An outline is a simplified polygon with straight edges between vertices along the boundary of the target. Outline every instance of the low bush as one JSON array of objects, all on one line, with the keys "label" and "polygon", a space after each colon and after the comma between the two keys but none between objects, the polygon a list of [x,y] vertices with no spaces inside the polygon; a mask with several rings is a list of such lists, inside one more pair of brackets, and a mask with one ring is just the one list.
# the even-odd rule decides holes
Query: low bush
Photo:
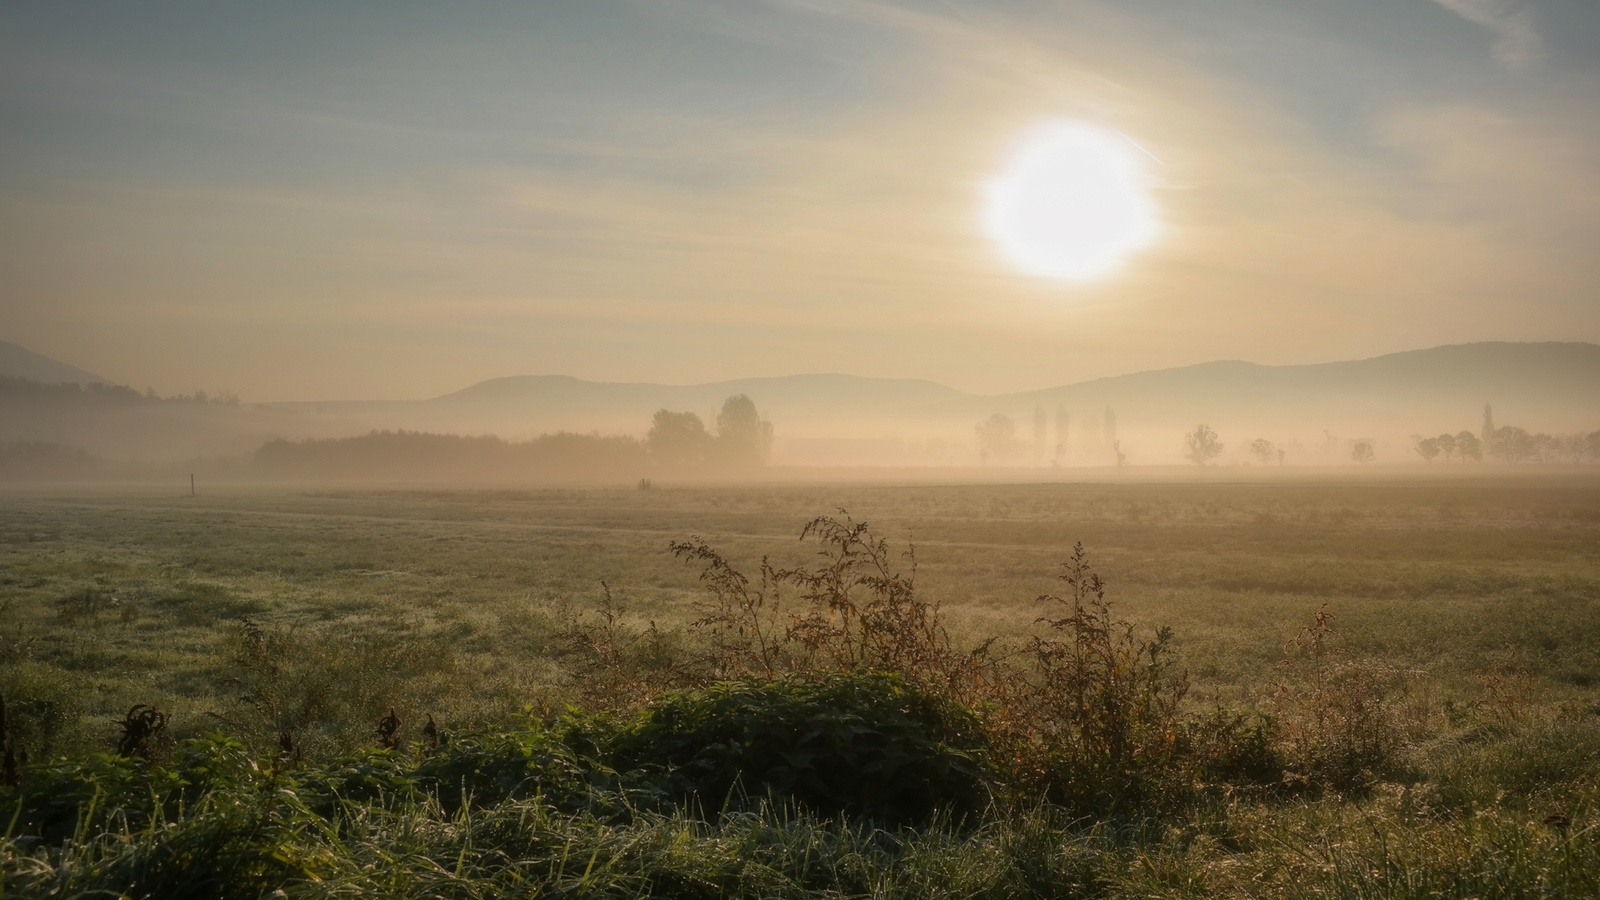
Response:
[{"label": "low bush", "polygon": [[897,824],[924,822],[938,811],[960,817],[976,813],[988,802],[985,741],[976,717],[948,699],[923,691],[895,676],[829,674],[814,680],[793,678],[719,683],[703,690],[671,692],[603,741],[603,755],[616,770],[628,772],[628,781],[660,791],[669,802],[688,804],[712,814],[748,805],[748,798],[794,802],[817,814],[856,817]]}]

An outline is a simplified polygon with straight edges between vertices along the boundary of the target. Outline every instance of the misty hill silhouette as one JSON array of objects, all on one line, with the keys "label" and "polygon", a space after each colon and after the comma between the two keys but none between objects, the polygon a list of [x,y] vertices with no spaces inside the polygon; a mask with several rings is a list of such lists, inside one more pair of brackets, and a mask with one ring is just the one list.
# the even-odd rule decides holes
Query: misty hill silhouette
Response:
[{"label": "misty hill silhouette", "polygon": [[480,424],[511,414],[541,430],[634,429],[653,411],[662,407],[707,412],[733,393],[749,394],[783,434],[862,434],[862,429],[925,431],[958,427],[962,438],[977,419],[995,412],[1029,419],[1037,405],[1052,415],[1060,404],[1074,417],[1098,417],[1109,404],[1123,427],[1135,429],[1189,427],[1202,420],[1231,427],[1377,429],[1394,426],[1427,431],[1433,418],[1475,428],[1483,403],[1490,402],[1529,427],[1551,430],[1599,427],[1600,346],[1584,343],[1484,342],[1397,353],[1362,360],[1279,367],[1228,360],[1110,377],[1051,388],[1000,395],[975,395],[929,381],[877,379],[843,375],[798,375],[683,386],[589,382],[559,375],[498,378],[406,408],[439,421]]},{"label": "misty hill silhouette", "polygon": [[71,365],[44,356],[12,343],[0,340],[0,377],[27,379],[49,384],[68,383],[91,384],[113,384],[109,380]]},{"label": "misty hill silhouette", "polygon": [[816,428],[831,423],[855,425],[861,421],[919,413],[969,397],[960,390],[924,380],[881,379],[839,374],[808,374],[790,376],[742,379],[691,385],[589,382],[565,376],[522,376],[494,379],[425,402],[424,407],[436,415],[462,414],[466,419],[518,412],[542,422],[570,422],[570,430],[615,428],[639,432],[655,411],[663,408],[696,412],[709,423],[726,398],[740,393],[754,398],[768,419],[776,413],[795,423],[805,422]]},{"label": "misty hill silhouette", "polygon": [[73,394],[13,380],[0,393],[0,439],[57,442],[112,458],[185,459],[198,455],[249,454],[266,441],[357,436],[383,429],[494,436],[517,442],[559,432],[643,436],[656,409],[695,411],[709,426],[726,397],[746,393],[776,428],[775,462],[974,463],[974,424],[997,412],[1014,418],[1020,439],[1031,442],[1035,412],[1044,413],[1052,445],[1057,409],[1069,416],[1066,463],[1104,463],[1112,435],[1104,410],[1115,410],[1115,435],[1134,462],[1177,462],[1183,434],[1203,421],[1218,431],[1233,453],[1258,436],[1292,447],[1320,447],[1327,462],[1341,459],[1335,442],[1361,437],[1377,440],[1380,460],[1410,459],[1408,434],[1478,429],[1484,402],[1494,404],[1497,422],[1557,434],[1600,429],[1600,347],[1594,344],[1485,342],[1396,353],[1360,360],[1281,367],[1226,360],[1136,373],[1011,394],[981,396],[930,381],[819,374],[733,380],[693,385],[594,382],[559,375],[500,377],[428,400],[204,404],[152,402],[122,388]]},{"label": "misty hill silhouette", "polygon": [[988,399],[999,401],[1111,405],[1121,416],[1163,420],[1175,416],[1220,424],[1269,419],[1284,423],[1323,421],[1343,427],[1377,427],[1396,416],[1423,430],[1432,416],[1466,417],[1472,426],[1486,401],[1534,429],[1557,430],[1600,426],[1600,345],[1574,342],[1480,342],[1389,354],[1368,359],[1305,365],[1268,366],[1239,361],[1221,361],[1094,380],[1073,385]]}]

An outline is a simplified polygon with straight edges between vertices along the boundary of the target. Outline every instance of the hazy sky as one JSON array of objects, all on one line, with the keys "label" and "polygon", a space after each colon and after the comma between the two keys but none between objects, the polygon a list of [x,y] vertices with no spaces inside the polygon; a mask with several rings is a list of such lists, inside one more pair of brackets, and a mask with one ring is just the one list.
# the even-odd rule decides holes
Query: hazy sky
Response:
[{"label": "hazy sky", "polygon": [[[499,375],[559,373],[600,380],[685,382],[821,371],[934,379],[972,391],[1018,390],[1223,357],[1279,363],[1326,361],[1471,340],[1600,340],[1600,3],[1586,0],[1125,0],[1113,2],[845,2],[841,0],[539,0],[512,4],[8,2],[0,6],[0,338],[141,388],[234,390],[249,400],[426,397]],[[983,193],[1024,133],[1064,117],[1122,133],[1147,151],[1161,235],[1109,277],[1081,284],[1016,272],[980,228]]]}]

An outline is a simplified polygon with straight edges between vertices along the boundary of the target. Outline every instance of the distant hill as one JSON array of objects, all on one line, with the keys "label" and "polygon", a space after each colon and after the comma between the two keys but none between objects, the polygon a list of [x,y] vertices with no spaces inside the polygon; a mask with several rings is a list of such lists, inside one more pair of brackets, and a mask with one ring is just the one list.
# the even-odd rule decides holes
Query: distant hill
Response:
[{"label": "distant hill", "polygon": [[[980,396],[928,381],[880,379],[834,374],[748,379],[687,386],[590,382],[563,376],[530,376],[495,379],[428,401],[344,409],[377,425],[526,435],[560,429],[642,432],[655,409],[692,410],[710,422],[724,397],[747,393],[779,429],[778,459],[844,460],[856,453],[878,461],[895,458],[952,459],[948,443],[971,443],[974,423],[997,412],[1014,418],[1020,439],[1031,440],[1035,413],[1044,412],[1052,446],[1057,410],[1069,420],[1068,448],[1086,462],[1104,455],[1113,436],[1146,461],[1172,458],[1184,432],[1205,421],[1235,442],[1259,437],[1337,452],[1330,442],[1361,436],[1401,444],[1408,434],[1479,428],[1483,404],[1493,404],[1501,422],[1554,433],[1600,427],[1600,346],[1584,343],[1484,342],[1397,353],[1361,360],[1281,367],[1228,360],[1118,376],[1014,394]],[[1106,408],[1112,409],[1115,425],[1108,430]]]},{"label": "distant hill", "polygon": [[1481,342],[1390,354],[1363,360],[1270,367],[1241,361],[1221,361],[1094,380],[1050,389],[958,401],[944,410],[973,418],[992,410],[1022,419],[1041,409],[1050,419],[1061,408],[1075,421],[1078,446],[1106,443],[1105,409],[1113,410],[1118,440],[1147,460],[1175,455],[1182,434],[1202,422],[1213,426],[1239,452],[1256,436],[1318,452],[1327,462],[1341,459],[1350,438],[1372,438],[1380,443],[1380,459],[1406,459],[1410,435],[1480,429],[1484,404],[1493,405],[1497,422],[1555,434],[1600,429],[1600,345],[1572,342]]},{"label": "distant hill", "polygon": [[975,395],[930,381],[881,379],[833,374],[747,379],[686,386],[591,382],[564,376],[526,376],[494,379],[415,405],[435,410],[494,407],[520,410],[533,416],[581,414],[634,419],[660,407],[713,411],[729,394],[746,393],[775,416],[810,418],[858,417],[863,415],[920,416],[966,415],[987,407],[1051,401],[1078,404],[1123,404],[1146,411],[1229,416],[1236,410],[1289,406],[1300,413],[1323,409],[1356,414],[1386,407],[1491,402],[1521,409],[1599,410],[1600,344],[1483,342],[1396,353],[1363,360],[1273,367],[1240,361],[1223,361],[1117,376],[1015,394]]},{"label": "distant hill", "polygon": [[530,376],[495,379],[422,403],[429,414],[465,423],[515,415],[530,423],[539,422],[539,430],[621,430],[641,433],[655,411],[663,408],[697,412],[710,425],[725,399],[741,393],[753,398],[767,418],[811,429],[855,431],[874,420],[898,418],[968,397],[961,391],[929,381],[868,378],[841,374],[811,374],[780,377],[743,379],[684,386],[638,383],[598,383],[562,376]]},{"label": "distant hill", "polygon": [[1600,344],[1552,342],[1536,343],[1484,342],[1397,353],[1362,360],[1291,366],[1267,366],[1238,361],[1224,361],[1111,377],[1055,388],[985,399],[993,403],[1109,404],[1120,413],[1155,418],[1177,415],[1205,420],[1329,421],[1349,428],[1397,416],[1421,426],[1433,414],[1476,417],[1486,402],[1534,427],[1553,429],[1575,427],[1600,416]]},{"label": "distant hill", "polygon": [[566,376],[516,376],[489,380],[435,399],[431,403],[533,402],[556,402],[564,405],[603,402],[640,404],[658,409],[661,404],[689,407],[717,404],[734,394],[760,395],[786,407],[810,407],[846,394],[865,404],[890,408],[919,408],[969,395],[956,389],[926,380],[872,378],[841,374],[806,374],[789,376],[754,378],[681,386],[641,383],[588,382]]},{"label": "distant hill", "polygon": [[[1480,430],[1484,403],[1493,404],[1497,423],[1555,435],[1600,430],[1600,346],[1592,344],[1484,342],[1391,354],[1363,360],[1283,367],[1228,360],[1142,372],[1011,394],[981,396],[926,380],[868,378],[841,374],[811,374],[684,385],[592,382],[561,375],[501,377],[427,400],[249,404],[143,397],[127,389],[94,384],[78,390],[0,378],[0,440],[48,441],[114,459],[188,459],[201,455],[244,455],[272,439],[347,438],[382,429],[483,436],[523,441],[558,432],[643,437],[657,409],[696,412],[711,428],[725,398],[746,393],[775,427],[774,463],[815,465],[973,465],[978,463],[974,426],[996,413],[1013,419],[1017,449],[1003,463],[1101,465],[1115,460],[1114,439],[1132,463],[1178,462],[1184,433],[1206,422],[1228,446],[1222,461],[1249,461],[1248,443],[1263,437],[1288,450],[1291,462],[1342,462],[1356,437],[1375,441],[1380,461],[1411,460],[1409,435]],[[28,351],[0,344],[16,360]],[[1044,428],[1035,442],[1036,416]]]},{"label": "distant hill", "polygon": [[44,356],[12,343],[0,341],[0,377],[28,379],[45,383],[112,384],[108,379]]},{"label": "distant hill", "polygon": [[1186,404],[1225,402],[1229,404],[1275,397],[1359,398],[1363,403],[1386,395],[1443,401],[1469,395],[1489,401],[1499,395],[1504,403],[1537,405],[1591,402],[1599,410],[1596,385],[1600,385],[1600,345],[1574,342],[1483,342],[1396,353],[1362,360],[1291,366],[1267,366],[1239,361],[1220,361],[1179,368],[1142,372],[1016,395],[1035,397],[1099,394],[1109,397],[1152,399],[1157,397]]}]

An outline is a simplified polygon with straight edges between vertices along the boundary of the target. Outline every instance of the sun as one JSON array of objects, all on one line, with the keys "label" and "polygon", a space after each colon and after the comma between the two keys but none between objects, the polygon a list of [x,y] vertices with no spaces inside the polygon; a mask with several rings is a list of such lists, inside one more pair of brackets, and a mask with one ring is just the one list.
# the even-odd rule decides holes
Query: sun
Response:
[{"label": "sun", "polygon": [[1079,282],[1093,280],[1117,270],[1127,257],[1152,243],[1161,229],[1157,208],[1149,194],[1148,155],[1127,137],[1076,120],[1056,120],[1032,131],[1006,161],[1003,170],[986,187],[982,226],[1009,263],[1022,272],[1041,277]]}]

